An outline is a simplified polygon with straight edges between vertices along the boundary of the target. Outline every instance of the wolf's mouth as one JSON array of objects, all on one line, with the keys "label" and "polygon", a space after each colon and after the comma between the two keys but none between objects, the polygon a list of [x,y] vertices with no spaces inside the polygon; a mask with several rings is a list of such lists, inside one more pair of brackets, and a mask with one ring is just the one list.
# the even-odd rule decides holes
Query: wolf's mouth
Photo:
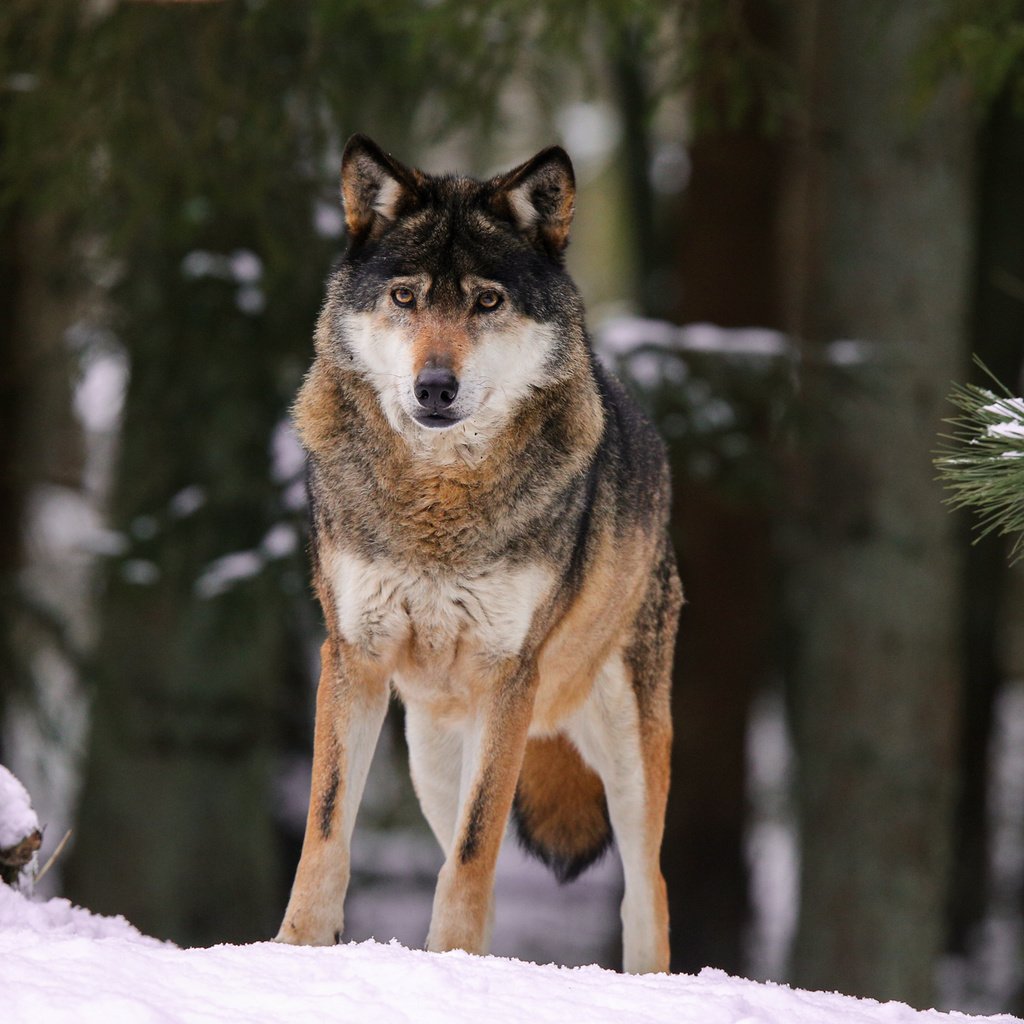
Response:
[{"label": "wolf's mouth", "polygon": [[456,415],[424,413],[413,414],[413,419],[422,426],[433,429],[441,429],[450,427],[459,423],[464,417]]}]

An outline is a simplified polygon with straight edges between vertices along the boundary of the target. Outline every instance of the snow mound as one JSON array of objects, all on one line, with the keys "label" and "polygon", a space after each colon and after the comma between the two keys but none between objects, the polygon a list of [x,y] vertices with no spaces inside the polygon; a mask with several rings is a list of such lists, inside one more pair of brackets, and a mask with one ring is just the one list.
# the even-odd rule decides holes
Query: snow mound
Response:
[{"label": "snow mound", "polygon": [[[5,945],[15,934],[23,941],[37,941],[40,936],[68,938],[101,939],[114,939],[150,947],[162,947],[170,945],[144,935],[122,917],[105,917],[76,906],[66,899],[56,898],[43,902],[34,902],[16,890],[0,884],[0,939]],[[0,995],[0,1009],[5,999]]]},{"label": "snow mound", "polygon": [[14,846],[39,829],[39,823],[30,801],[29,795],[19,780],[4,766],[0,764],[0,851]]},{"label": "snow mound", "polygon": [[120,918],[99,918],[60,899],[37,905],[0,887],[0,1010],[5,1021],[45,1021],[49,1024],[107,1024],[111,1021],[229,1024],[316,1020],[378,1024],[478,1024],[564,1024],[565,1020],[594,1024],[836,1024],[922,1024],[974,1020],[1010,1022],[1014,1017],[972,1018],[962,1014],[914,1010],[903,1004],[878,1002],[741,980],[708,968],[698,976],[624,976],[597,967],[561,968],[461,953],[433,954],[370,941],[324,948],[293,947],[269,943],[184,950],[143,936]]}]

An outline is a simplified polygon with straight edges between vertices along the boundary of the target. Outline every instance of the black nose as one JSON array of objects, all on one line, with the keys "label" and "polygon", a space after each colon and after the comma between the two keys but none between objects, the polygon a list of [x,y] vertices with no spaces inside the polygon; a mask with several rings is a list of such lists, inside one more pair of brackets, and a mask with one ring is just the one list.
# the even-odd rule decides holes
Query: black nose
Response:
[{"label": "black nose", "polygon": [[414,392],[418,403],[424,408],[434,412],[450,407],[458,392],[458,380],[450,370],[441,368],[425,368],[418,375],[415,381]]}]

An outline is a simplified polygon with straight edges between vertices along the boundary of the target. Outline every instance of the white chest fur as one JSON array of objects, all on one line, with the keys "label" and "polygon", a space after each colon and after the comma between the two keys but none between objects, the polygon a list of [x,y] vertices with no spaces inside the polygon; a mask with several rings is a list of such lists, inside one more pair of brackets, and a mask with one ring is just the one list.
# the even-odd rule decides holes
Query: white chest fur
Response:
[{"label": "white chest fur", "polygon": [[342,551],[334,556],[329,567],[341,638],[388,663],[411,652],[411,659],[437,663],[452,662],[461,647],[489,660],[514,656],[520,652],[538,607],[550,591],[554,577],[539,566],[511,566],[500,562],[474,574],[447,574],[411,570],[383,561],[371,561]]}]

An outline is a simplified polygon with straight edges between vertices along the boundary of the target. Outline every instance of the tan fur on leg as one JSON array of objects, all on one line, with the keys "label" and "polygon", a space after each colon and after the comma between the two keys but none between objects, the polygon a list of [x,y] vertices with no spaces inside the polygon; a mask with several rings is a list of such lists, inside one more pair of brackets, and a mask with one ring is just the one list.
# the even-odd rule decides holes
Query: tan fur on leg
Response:
[{"label": "tan fur on leg", "polygon": [[312,784],[303,847],[289,903],[276,941],[310,945],[328,945],[337,942],[344,925],[343,905],[350,874],[349,846],[359,802],[388,701],[387,680],[373,674],[361,659],[344,650],[344,644],[327,639],[321,648],[322,668],[317,698]]},{"label": "tan fur on leg", "polygon": [[659,862],[667,788],[670,734],[665,728],[653,736],[642,721],[629,672],[618,653],[603,666],[590,698],[569,724],[569,734],[604,783],[609,814],[623,864],[625,888],[622,906],[624,970],[631,973],[667,972],[669,964],[667,896]]},{"label": "tan fur on leg", "polygon": [[461,806],[454,838],[436,888],[427,946],[433,952],[457,948],[476,953],[486,953],[493,924],[493,877],[499,849],[504,834],[525,749],[536,684],[535,669],[528,678],[520,665],[511,665],[489,690],[490,696],[464,739]]}]

